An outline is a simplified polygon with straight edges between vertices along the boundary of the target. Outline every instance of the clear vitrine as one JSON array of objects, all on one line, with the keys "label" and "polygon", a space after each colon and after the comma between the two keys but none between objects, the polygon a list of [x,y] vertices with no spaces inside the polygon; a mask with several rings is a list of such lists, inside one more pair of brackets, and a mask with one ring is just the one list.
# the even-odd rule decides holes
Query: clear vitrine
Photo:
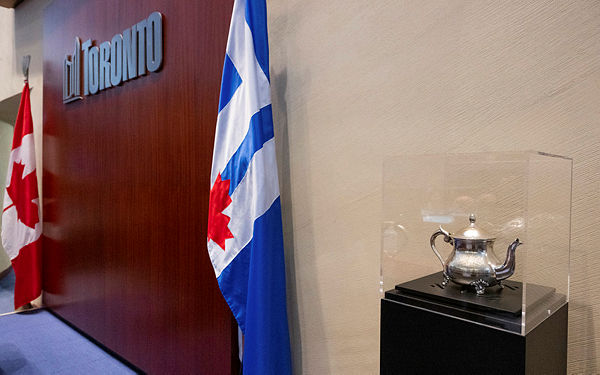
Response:
[{"label": "clear vitrine", "polygon": [[[525,335],[566,303],[569,298],[569,273],[572,160],[566,157],[531,151],[398,156],[385,160],[383,170],[383,211],[381,235],[381,291],[388,298],[413,301],[418,306],[449,315]],[[431,248],[432,239],[439,256]]]}]

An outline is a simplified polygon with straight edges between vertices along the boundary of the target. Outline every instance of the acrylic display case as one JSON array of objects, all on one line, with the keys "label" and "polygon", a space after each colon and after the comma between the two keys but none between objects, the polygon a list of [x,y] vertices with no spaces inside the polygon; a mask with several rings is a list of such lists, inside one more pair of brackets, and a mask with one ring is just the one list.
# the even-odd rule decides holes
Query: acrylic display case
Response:
[{"label": "acrylic display case", "polygon": [[[572,159],[538,152],[492,152],[481,153],[405,156],[386,159],[383,169],[383,210],[381,244],[381,298],[412,304],[418,307],[524,336],[566,304],[569,298],[569,272]],[[491,278],[478,295],[476,283],[469,283],[467,272],[454,268],[453,278],[444,286],[444,264],[451,261],[486,269]],[[488,245],[486,258],[480,257],[470,243],[465,244],[463,236],[476,219],[476,235]],[[438,235],[434,243],[440,254],[439,259],[430,246],[430,239],[441,227],[452,236]],[[494,277],[502,279],[500,285],[494,284]],[[454,251],[456,245],[464,248]]]}]

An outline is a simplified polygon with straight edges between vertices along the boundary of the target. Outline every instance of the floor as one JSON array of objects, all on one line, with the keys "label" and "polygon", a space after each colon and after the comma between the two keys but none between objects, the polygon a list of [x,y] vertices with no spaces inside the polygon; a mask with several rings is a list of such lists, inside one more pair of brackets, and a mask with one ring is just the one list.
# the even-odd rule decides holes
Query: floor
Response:
[{"label": "floor", "polygon": [[134,374],[135,372],[71,328],[46,310],[42,309],[25,313],[0,315],[0,375],[10,374]]}]

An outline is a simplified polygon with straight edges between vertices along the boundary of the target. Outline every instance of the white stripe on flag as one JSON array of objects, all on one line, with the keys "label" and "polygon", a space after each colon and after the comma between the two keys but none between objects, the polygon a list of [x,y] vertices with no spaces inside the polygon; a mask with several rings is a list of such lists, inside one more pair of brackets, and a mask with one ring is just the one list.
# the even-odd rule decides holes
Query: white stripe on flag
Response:
[{"label": "white stripe on flag", "polygon": [[211,187],[216,178],[239,147],[248,131],[251,117],[261,109],[271,103],[269,82],[261,68],[255,56],[252,35],[251,31],[245,20],[244,2],[237,1],[234,11],[230,31],[227,53],[232,61],[241,78],[242,82],[227,105],[218,114],[215,138],[215,147],[219,152],[213,154],[211,178]]},{"label": "white stripe on flag", "polygon": [[[2,244],[7,254],[11,260],[17,256],[21,248],[37,240],[40,236],[42,232],[42,222],[35,223],[35,228],[31,228],[22,223],[18,218],[17,211],[15,206],[9,207],[14,203],[5,189],[4,196],[2,219]],[[6,188],[11,182],[12,171],[14,163],[23,164],[24,168],[23,174],[18,178],[23,178],[31,173],[35,170],[34,143],[34,138],[33,134],[28,134],[23,137],[20,146],[11,151],[7,174]],[[39,213],[39,198],[33,200],[37,205]],[[8,206],[9,208],[4,211]]]},{"label": "white stripe on flag", "polygon": [[[2,219],[3,223],[2,228],[2,246],[11,260],[17,257],[21,248],[35,241],[41,236],[42,230],[42,222],[40,221],[35,224],[35,228],[30,228],[17,219],[17,211],[15,206],[12,207],[3,212]],[[4,203],[12,204],[12,202],[8,196],[6,193]],[[39,207],[39,199],[36,198],[32,201]]]},{"label": "white stripe on flag", "polygon": [[[22,178],[29,174],[35,170],[35,168],[34,135],[31,133],[23,136],[22,141],[20,146],[11,151],[9,159],[9,164],[8,166],[5,187],[9,186],[12,173],[13,163],[23,164],[24,168]],[[3,207],[7,207],[6,205]]]},{"label": "white stripe on flag", "polygon": [[232,196],[232,203],[222,212],[232,219],[228,226],[235,238],[226,239],[226,247],[225,251],[211,240],[208,244],[208,249],[215,271],[216,276],[219,277],[222,271],[233,259],[252,239],[253,233],[254,221],[266,212],[279,195],[277,168],[275,153],[275,142],[272,138],[258,151],[254,155],[247,172]]}]

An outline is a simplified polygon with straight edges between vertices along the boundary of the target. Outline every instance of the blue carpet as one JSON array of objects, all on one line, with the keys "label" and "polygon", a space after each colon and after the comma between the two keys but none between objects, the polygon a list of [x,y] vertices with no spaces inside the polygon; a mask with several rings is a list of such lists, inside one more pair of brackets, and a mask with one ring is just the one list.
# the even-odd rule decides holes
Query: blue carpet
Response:
[{"label": "blue carpet", "polygon": [[14,270],[11,268],[9,273],[0,280],[0,314],[14,311],[14,293],[15,277]]},{"label": "blue carpet", "polygon": [[31,312],[0,316],[0,375],[10,374],[134,374],[135,372],[45,310],[38,310]]}]

